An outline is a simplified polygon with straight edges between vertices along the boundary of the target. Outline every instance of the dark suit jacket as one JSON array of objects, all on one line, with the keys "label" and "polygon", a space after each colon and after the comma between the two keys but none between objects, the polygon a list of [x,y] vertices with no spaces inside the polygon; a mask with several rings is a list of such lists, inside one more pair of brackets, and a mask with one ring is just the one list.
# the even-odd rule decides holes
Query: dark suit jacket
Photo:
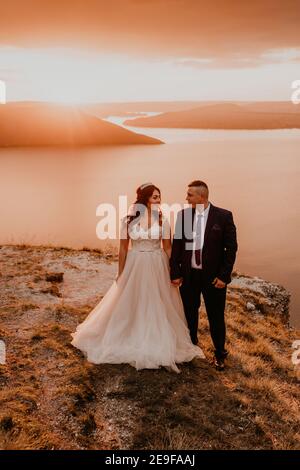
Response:
[{"label": "dark suit jacket", "polygon": [[[210,203],[210,207],[207,220],[204,238],[204,243],[202,253],[202,267],[205,278],[211,282],[216,276],[227,284],[231,282],[231,275],[236,257],[237,246],[236,229],[233,219],[232,212],[225,209],[219,208]],[[183,278],[184,282],[188,282],[191,271],[191,263],[192,253],[191,244],[193,239],[192,232],[192,227],[194,218],[195,210],[190,207],[180,211],[177,217],[175,231],[173,239],[172,252],[170,260],[170,273],[171,279]]]}]

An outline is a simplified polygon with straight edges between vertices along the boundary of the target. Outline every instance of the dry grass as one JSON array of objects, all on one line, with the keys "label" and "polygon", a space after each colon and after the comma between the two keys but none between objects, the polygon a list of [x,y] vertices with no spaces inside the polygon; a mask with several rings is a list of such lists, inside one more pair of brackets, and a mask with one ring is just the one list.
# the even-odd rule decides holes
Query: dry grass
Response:
[{"label": "dry grass", "polygon": [[[5,340],[7,347],[7,364],[0,366],[0,448],[5,449],[294,449],[300,449],[299,418],[299,382],[291,361],[291,343],[300,337],[300,333],[283,325],[280,315],[258,315],[247,311],[245,303],[251,296],[252,302],[263,302],[251,292],[233,290],[228,294],[227,312],[228,348],[230,352],[227,371],[218,374],[209,363],[212,349],[205,312],[201,309],[199,338],[208,360],[199,360],[181,365],[181,375],[163,369],[137,371],[129,365],[94,365],[87,363],[81,352],[72,347],[70,332],[84,319],[95,303],[95,299],[73,303],[72,298],[58,297],[54,291],[43,293],[47,268],[44,263],[46,251],[52,250],[51,269],[55,260],[67,260],[75,272],[74,259],[70,260],[67,254],[77,254],[64,248],[23,246],[0,250],[1,268],[0,283],[2,295],[0,302],[0,339]],[[78,255],[95,256],[101,261],[100,253],[91,253],[87,250],[77,250]],[[85,271],[78,281],[78,289],[84,290]]]}]

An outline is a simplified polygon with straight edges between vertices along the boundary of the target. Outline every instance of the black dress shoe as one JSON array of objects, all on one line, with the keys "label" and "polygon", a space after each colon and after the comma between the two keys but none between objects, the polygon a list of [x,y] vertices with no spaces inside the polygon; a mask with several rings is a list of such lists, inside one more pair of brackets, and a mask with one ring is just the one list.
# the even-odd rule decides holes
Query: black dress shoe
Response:
[{"label": "black dress shoe", "polygon": [[229,353],[227,350],[223,350],[222,352],[217,352],[216,350],[214,351],[215,357],[219,357],[225,360],[227,357]]},{"label": "black dress shoe", "polygon": [[214,363],[216,370],[221,371],[223,371],[225,368],[224,360],[225,359],[221,358],[214,357]]}]

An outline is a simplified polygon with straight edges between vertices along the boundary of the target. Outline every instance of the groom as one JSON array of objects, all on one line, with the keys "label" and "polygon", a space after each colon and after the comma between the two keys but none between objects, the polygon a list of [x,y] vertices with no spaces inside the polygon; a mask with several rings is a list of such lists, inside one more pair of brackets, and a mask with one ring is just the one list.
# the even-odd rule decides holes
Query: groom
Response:
[{"label": "groom", "polygon": [[170,273],[172,285],[179,286],[192,342],[197,345],[198,313],[200,305],[200,295],[203,295],[210,327],[211,336],[215,349],[214,363],[217,370],[224,370],[224,361],[228,353],[225,348],[225,323],[224,316],[227,284],[231,283],[231,275],[236,256],[237,247],[236,230],[231,212],[225,209],[219,208],[209,202],[209,191],[206,183],[196,179],[188,185],[187,195],[186,199],[191,207],[184,209],[178,213],[173,241],[170,263]]}]

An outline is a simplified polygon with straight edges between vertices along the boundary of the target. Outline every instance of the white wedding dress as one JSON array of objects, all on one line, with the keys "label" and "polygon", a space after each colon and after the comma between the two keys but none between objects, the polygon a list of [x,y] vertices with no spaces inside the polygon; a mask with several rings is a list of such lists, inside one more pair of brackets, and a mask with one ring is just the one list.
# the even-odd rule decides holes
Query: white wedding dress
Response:
[{"label": "white wedding dress", "polygon": [[71,344],[82,351],[89,362],[97,364],[104,363],[127,363],[138,369],[158,369],[161,365],[178,373],[181,371],[176,364],[190,361],[195,357],[205,358],[201,349],[192,343],[186,321],[182,302],[178,288],[172,285],[170,281],[168,256],[161,246],[161,240],[165,224],[161,228],[156,220],[148,231],[142,228],[139,223],[130,228],[129,235],[132,247],[128,251],[124,269],[118,280],[113,283],[102,299],[72,334],[73,339]]}]

